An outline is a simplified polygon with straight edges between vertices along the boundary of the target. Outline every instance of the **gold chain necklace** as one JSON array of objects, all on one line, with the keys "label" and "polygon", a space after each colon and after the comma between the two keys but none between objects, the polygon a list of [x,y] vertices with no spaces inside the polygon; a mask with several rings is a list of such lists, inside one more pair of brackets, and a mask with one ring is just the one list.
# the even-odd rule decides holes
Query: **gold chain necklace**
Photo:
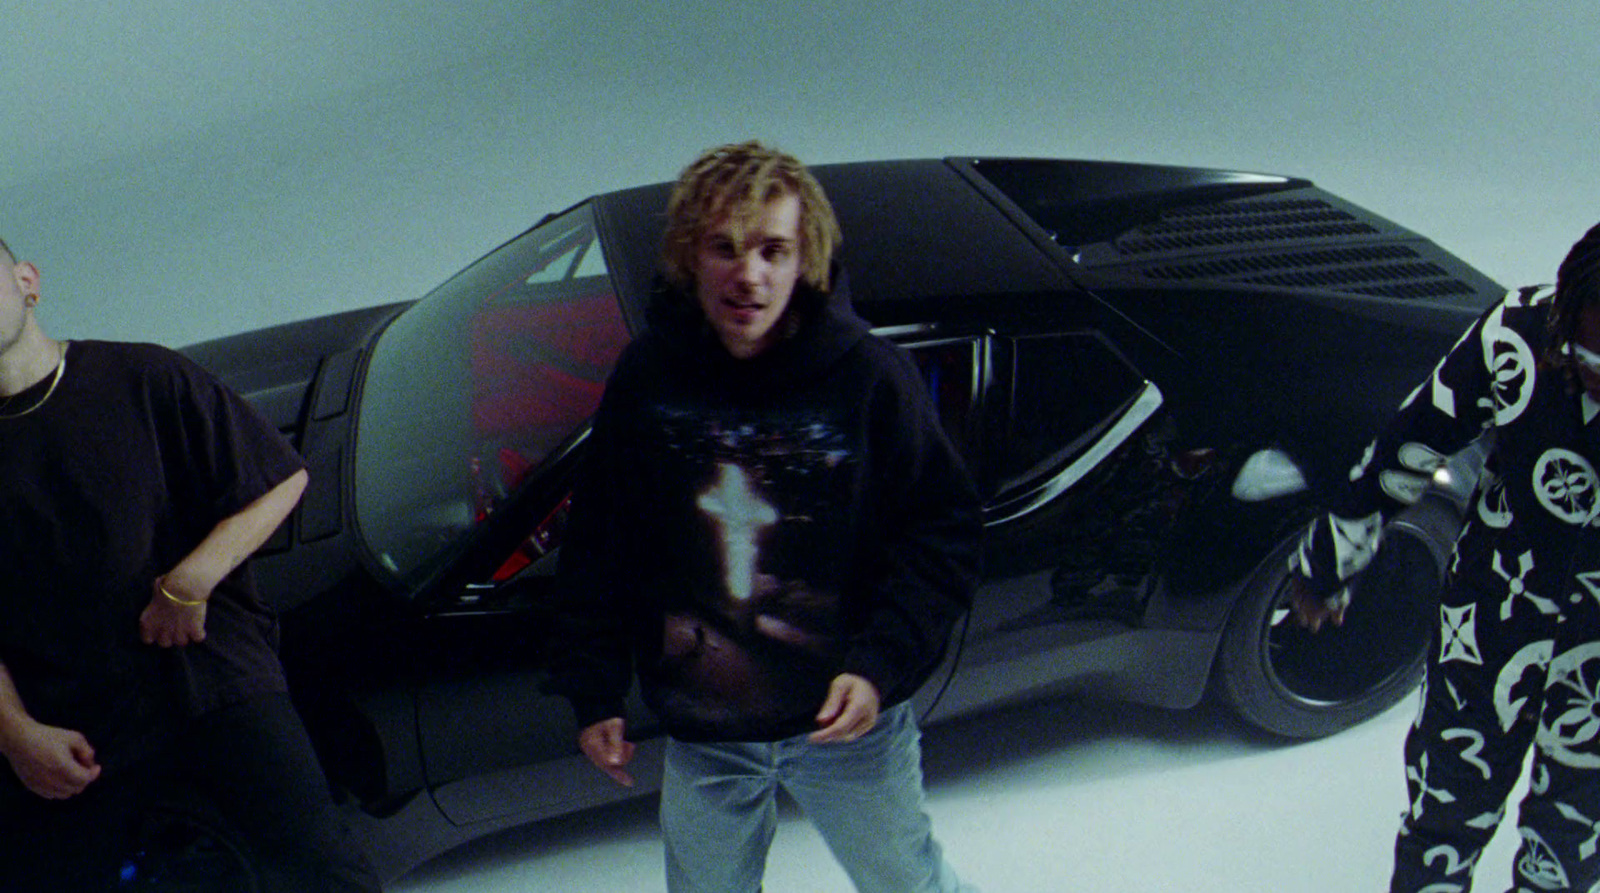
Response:
[{"label": "gold chain necklace", "polygon": [[[43,406],[51,397],[62,379],[65,365],[66,341],[61,341],[59,348],[59,359],[54,371],[51,383],[42,397],[31,406],[17,413],[0,414],[0,420],[14,419],[28,415]],[[0,407],[9,407],[10,402],[15,399],[15,395],[5,401]]]}]

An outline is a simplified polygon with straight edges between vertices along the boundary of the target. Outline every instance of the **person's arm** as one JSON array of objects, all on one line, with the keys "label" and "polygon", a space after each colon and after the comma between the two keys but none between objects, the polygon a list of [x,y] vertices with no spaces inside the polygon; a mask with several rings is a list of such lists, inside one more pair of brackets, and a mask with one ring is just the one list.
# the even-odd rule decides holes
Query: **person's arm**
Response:
[{"label": "person's arm", "polygon": [[629,524],[638,522],[628,502],[627,488],[635,475],[619,429],[627,412],[628,372],[635,365],[636,353],[629,351],[620,358],[598,407],[576,478],[559,555],[555,592],[555,619],[549,640],[552,648],[548,690],[563,695],[571,703],[579,730],[578,747],[597,768],[620,784],[631,787],[633,780],[625,768],[634,754],[634,745],[626,739],[625,700],[634,675],[629,620],[638,607],[629,600],[634,581],[627,571],[638,563],[629,548]]},{"label": "person's arm", "polygon": [[955,622],[970,607],[981,565],[981,518],[978,494],[958,454],[940,427],[936,410],[911,358],[900,353],[888,375],[871,396],[875,445],[872,451],[882,486],[883,538],[879,578],[870,595],[872,603],[864,629],[857,636],[818,713],[815,741],[850,741],[874,727],[880,706],[908,697],[942,658]]},{"label": "person's arm", "polygon": [[298,503],[308,482],[308,473],[302,469],[294,473],[240,511],[220,521],[196,548],[152,584],[152,599],[140,616],[141,637],[145,643],[170,647],[203,641],[207,601],[216,586],[263,545]]},{"label": "person's arm", "polygon": [[[1341,623],[1349,598],[1348,583],[1370,564],[1380,544],[1384,519],[1421,499],[1444,461],[1514,410],[1516,395],[1531,393],[1536,360],[1524,338],[1505,324],[1507,314],[1523,313],[1534,292],[1526,290],[1511,294],[1472,325],[1378,433],[1358,465],[1350,472],[1350,483],[1324,514],[1312,520],[1291,563],[1291,603],[1300,624],[1315,631],[1326,621]],[[1519,370],[1504,363],[1520,351],[1528,363],[1522,382],[1508,381]]]},{"label": "person's arm", "polygon": [[64,799],[77,795],[99,777],[101,770],[90,742],[80,732],[39,723],[27,712],[8,669],[0,662],[0,749],[25,787],[36,795],[49,799]]}]

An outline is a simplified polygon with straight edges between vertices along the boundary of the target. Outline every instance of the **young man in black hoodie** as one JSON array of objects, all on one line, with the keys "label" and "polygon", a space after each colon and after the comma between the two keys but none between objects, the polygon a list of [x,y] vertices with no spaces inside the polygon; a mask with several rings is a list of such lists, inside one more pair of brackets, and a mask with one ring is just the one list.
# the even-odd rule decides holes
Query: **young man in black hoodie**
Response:
[{"label": "young man in black hoodie", "polygon": [[661,809],[669,889],[676,892],[758,889],[775,826],[775,793],[780,785],[795,797],[860,890],[901,893],[963,889],[933,837],[922,803],[918,732],[907,700],[940,662],[953,621],[968,607],[978,573],[980,520],[974,487],[942,431],[918,371],[905,352],[875,337],[853,312],[832,256],[840,237],[830,204],[800,162],[755,142],[710,149],[684,170],[668,203],[663,282],[654,298],[648,330],[620,358],[595,420],[588,462],[575,494],[561,570],[571,649],[559,676],[578,716],[582,751],[614,780],[630,785],[623,703],[635,669],[646,701],[669,731]]}]

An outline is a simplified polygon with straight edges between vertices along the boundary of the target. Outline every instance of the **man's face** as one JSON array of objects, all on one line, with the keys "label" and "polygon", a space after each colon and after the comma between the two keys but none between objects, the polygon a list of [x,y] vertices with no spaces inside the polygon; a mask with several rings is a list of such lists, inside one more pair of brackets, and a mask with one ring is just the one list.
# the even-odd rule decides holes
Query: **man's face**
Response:
[{"label": "man's face", "polygon": [[694,270],[697,298],[705,316],[730,354],[744,360],[764,352],[777,338],[776,326],[788,306],[799,275],[800,201],[794,194],[785,194],[767,202],[744,228],[726,217],[705,228],[696,247]]},{"label": "man's face", "polygon": [[[1582,308],[1579,314],[1578,323],[1575,339],[1576,344],[1591,356],[1600,355],[1600,306],[1590,305]],[[1575,364],[1580,382],[1591,398],[1600,401],[1600,370],[1584,356],[1583,352],[1576,352],[1579,361]]]}]

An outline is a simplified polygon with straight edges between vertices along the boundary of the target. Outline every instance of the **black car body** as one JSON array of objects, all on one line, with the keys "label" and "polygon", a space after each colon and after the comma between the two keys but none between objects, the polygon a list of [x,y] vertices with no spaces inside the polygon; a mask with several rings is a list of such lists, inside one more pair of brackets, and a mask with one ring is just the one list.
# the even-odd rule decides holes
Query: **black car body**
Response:
[{"label": "black car body", "polygon": [[[1215,689],[1256,725],[1285,736],[1326,735],[1386,708],[1415,686],[1432,621],[1431,604],[1471,479],[1442,487],[1391,525],[1388,549],[1362,582],[1346,625],[1311,636],[1287,620],[1282,600],[1287,552],[1323,493],[1342,478],[1374,431],[1501,288],[1424,238],[1296,178],[1106,162],[955,158],[823,166],[814,170],[835,204],[846,238],[844,257],[859,313],[914,354],[986,498],[986,579],[941,671],[918,698],[932,721],[1022,699],[1073,692],[1183,709]],[[369,835],[386,870],[395,872],[463,839],[627,795],[581,760],[567,704],[546,691],[550,591],[571,474],[611,363],[641,322],[656,267],[665,184],[596,196],[541,222],[415,303],[384,305],[195,345],[186,350],[256,404],[308,457],[313,482],[303,503],[259,557],[256,572],[284,618],[283,652],[296,697],[333,782],[370,816]],[[655,723],[634,704],[629,729],[648,740]],[[647,742],[641,757],[645,777],[658,751]]]}]

